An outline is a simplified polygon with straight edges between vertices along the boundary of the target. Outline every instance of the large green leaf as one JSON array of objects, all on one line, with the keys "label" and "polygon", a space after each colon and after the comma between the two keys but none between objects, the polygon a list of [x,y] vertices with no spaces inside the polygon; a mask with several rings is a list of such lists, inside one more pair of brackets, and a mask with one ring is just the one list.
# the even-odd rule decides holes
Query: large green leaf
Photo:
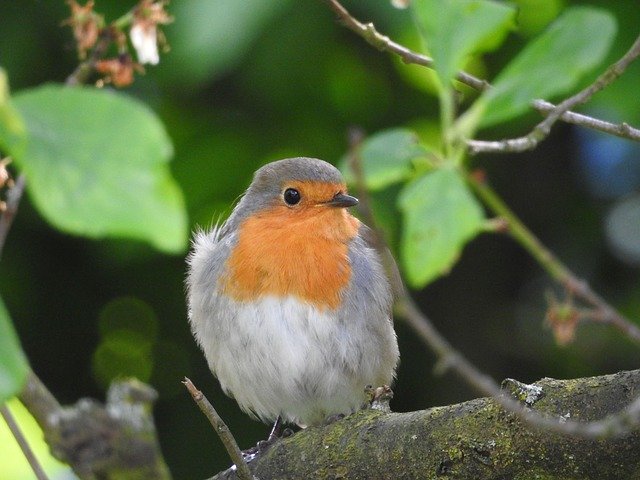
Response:
[{"label": "large green leaf", "polygon": [[29,368],[26,358],[21,348],[8,313],[1,298],[0,299],[0,404],[2,404],[9,398],[13,396],[20,391],[26,380]]},{"label": "large green leaf", "polygon": [[[372,190],[379,190],[408,178],[413,172],[412,161],[417,158],[426,156],[427,152],[425,148],[418,143],[418,136],[411,130],[403,128],[396,128],[379,132],[367,138],[362,144],[359,151],[366,187]],[[342,167],[347,183],[353,183],[353,174],[346,164],[348,160],[344,159]]]},{"label": "large green leaf", "polygon": [[172,155],[172,144],[162,124],[150,109],[132,98],[117,93],[89,88],[66,88],[54,84],[23,92],[14,97],[14,103],[25,120],[28,138],[24,154],[15,155],[15,160],[27,175],[29,192],[39,212],[52,224],[63,231],[98,238],[108,236],[125,237],[143,240],[164,251],[179,252],[187,246],[187,222],[181,191],[171,176],[168,163]]},{"label": "large green leaf", "polygon": [[449,271],[458,258],[463,247],[469,240],[475,237],[482,228],[484,217],[483,210],[457,171],[449,168],[443,168],[425,174],[405,187],[398,198],[398,205],[403,214],[404,226],[401,248],[402,263],[409,283],[415,287],[422,287],[439,276]]},{"label": "large green leaf", "polygon": [[574,7],[567,10],[542,34],[527,45],[524,49],[498,76],[493,83],[493,88],[485,92],[480,98],[476,107],[485,110],[480,125],[487,126],[508,120],[527,111],[534,99],[551,97],[569,92],[575,87],[583,76],[601,63],[607,54],[614,38],[617,28],[615,19],[609,12],[591,7]]},{"label": "large green leaf", "polygon": [[414,0],[412,4],[421,32],[425,40],[426,46],[435,63],[435,69],[442,83],[446,86],[462,67],[469,54],[494,48],[501,43],[514,21],[515,10],[506,4],[485,0]]}]

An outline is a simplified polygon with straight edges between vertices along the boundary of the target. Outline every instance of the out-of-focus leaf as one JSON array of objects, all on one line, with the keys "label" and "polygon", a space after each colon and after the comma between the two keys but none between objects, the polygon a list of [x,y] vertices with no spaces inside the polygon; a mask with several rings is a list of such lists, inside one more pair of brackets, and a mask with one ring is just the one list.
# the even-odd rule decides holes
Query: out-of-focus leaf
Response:
[{"label": "out-of-focus leaf", "polygon": [[478,234],[482,227],[484,219],[483,210],[456,170],[448,168],[443,168],[425,174],[405,187],[398,198],[398,205],[403,214],[404,226],[401,244],[401,253],[402,263],[409,283],[415,287],[421,287],[449,271],[458,258],[464,245]]},{"label": "out-of-focus leaf", "polygon": [[171,176],[168,163],[172,155],[172,144],[162,124],[152,111],[134,99],[117,93],[89,88],[69,88],[49,84],[14,96],[14,103],[25,120],[28,138],[24,154],[16,157],[16,163],[27,173],[29,193],[40,213],[52,224],[63,231],[98,238],[108,236],[132,238],[149,242],[158,249],[169,252],[181,252],[187,245],[187,220],[181,191]]},{"label": "out-of-focus leaf", "polygon": [[537,34],[556,18],[564,7],[564,0],[510,0],[511,3],[517,7],[517,34],[528,37]]},{"label": "out-of-focus leaf", "polygon": [[171,39],[171,53],[164,57],[162,73],[185,85],[197,85],[216,75],[226,71],[242,61],[243,55],[247,52],[262,30],[265,24],[281,11],[288,4],[290,0],[181,0],[171,4],[171,11],[176,21],[167,28],[167,34]]},{"label": "out-of-focus leaf", "polygon": [[483,109],[484,113],[480,122],[482,126],[487,126],[508,120],[525,112],[533,100],[539,98],[547,98],[566,93],[576,86],[582,77],[601,63],[609,50],[617,29],[615,18],[607,11],[590,7],[574,7],[567,10],[543,33],[527,45],[524,49],[498,76],[493,83],[493,88],[486,91],[473,109]]},{"label": "out-of-focus leaf", "polygon": [[412,6],[427,48],[435,63],[435,69],[443,85],[448,85],[450,81],[461,68],[467,57],[471,53],[490,50],[501,44],[506,34],[513,25],[515,10],[506,4],[485,0],[413,0]]},{"label": "out-of-focus leaf", "polygon": [[[412,160],[426,155],[426,149],[419,144],[417,135],[411,129],[397,128],[379,132],[367,138],[362,144],[359,151],[366,187],[372,190],[379,190],[408,178],[413,171]],[[349,183],[353,183],[353,174],[344,159],[342,169],[345,173],[345,177]]]},{"label": "out-of-focus leaf", "polygon": [[144,382],[148,382],[153,370],[153,359],[152,352],[153,342],[136,331],[130,330],[116,330],[108,333],[102,340],[94,353],[92,364],[95,379],[105,388],[115,379],[126,377],[134,377]]},{"label": "out-of-focus leaf", "polygon": [[25,356],[20,346],[19,341],[15,332],[9,315],[0,297],[0,406],[8,399],[18,393],[24,384],[29,370],[28,364]]},{"label": "out-of-focus leaf", "polygon": [[7,76],[4,70],[0,67],[0,145],[5,149],[5,153],[13,155],[20,155],[24,147],[25,135],[25,127],[21,117],[12,104],[10,98],[9,88]]}]

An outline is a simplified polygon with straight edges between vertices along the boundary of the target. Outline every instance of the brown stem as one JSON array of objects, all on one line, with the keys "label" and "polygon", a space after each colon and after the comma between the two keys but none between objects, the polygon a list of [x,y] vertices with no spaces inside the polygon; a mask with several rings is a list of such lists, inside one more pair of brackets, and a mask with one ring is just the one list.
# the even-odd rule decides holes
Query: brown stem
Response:
[{"label": "brown stem", "polygon": [[[388,37],[378,32],[372,23],[364,24],[355,18],[342,6],[338,0],[324,0],[337,15],[342,24],[357,34],[371,45],[380,50],[396,54],[406,63],[419,65],[429,68],[434,68],[433,60],[429,57],[418,53],[406,47],[393,41]],[[544,100],[535,100],[532,106],[547,117],[554,112],[561,114],[552,123],[559,119],[566,122],[601,131],[632,140],[640,141],[640,131],[624,123],[617,125],[584,115],[576,113],[562,107],[562,111],[555,112],[560,107]],[[456,76],[456,80],[479,91],[483,91],[491,88],[490,83],[463,71],[459,71]]]},{"label": "brown stem", "polygon": [[213,406],[202,392],[195,387],[191,380],[185,377],[183,383],[191,395],[194,401],[207,418],[222,442],[230,457],[237,469],[237,476],[242,480],[252,480],[253,477],[249,468],[244,459],[241,451],[236,441],[228,427],[219,415]]},{"label": "brown stem", "polygon": [[[640,141],[640,129],[635,128],[626,123],[615,124],[578,113],[567,111],[560,116],[560,120],[572,124],[589,128],[630,140]],[[544,115],[551,113],[557,107],[551,103],[543,100],[537,100],[532,103],[534,108]]]},{"label": "brown stem", "polygon": [[104,57],[107,52],[110,45],[113,40],[113,34],[110,27],[107,27],[102,30],[98,40],[93,49],[89,57],[78,65],[74,71],[68,76],[65,82],[66,86],[78,86],[86,83],[95,71],[96,62]]},{"label": "brown stem", "polygon": [[48,476],[47,476],[19,427],[7,405],[5,404],[0,407],[0,414],[3,418],[12,434],[22,451],[37,479],[38,480],[48,480]]},{"label": "brown stem", "polygon": [[568,98],[549,111],[545,119],[534,127],[530,133],[522,137],[497,141],[491,141],[471,140],[467,142],[471,154],[476,154],[482,152],[504,153],[525,151],[534,148],[549,135],[552,126],[567,112],[574,107],[585,103],[590,100],[593,95],[611,84],[625,72],[627,68],[640,54],[640,36],[638,36],[628,51],[616,62],[608,68],[591,84],[576,94]]},{"label": "brown stem", "polygon": [[1,258],[4,245],[14,218],[17,213],[20,201],[24,191],[26,180],[24,174],[18,175],[18,177],[14,185],[9,190],[7,194],[6,206],[0,218],[0,258]]},{"label": "brown stem", "polygon": [[[418,64],[429,68],[433,68],[433,60],[429,57],[415,52],[393,41],[388,37],[381,34],[377,31],[372,23],[364,24],[353,17],[339,1],[335,0],[324,0],[335,13],[343,24],[345,26],[360,36],[370,44],[381,51],[393,53],[401,57],[405,63]],[[462,71],[456,75],[456,80],[468,85],[477,90],[482,91],[488,89],[490,85],[486,81]]]},{"label": "brown stem", "polygon": [[[515,414],[532,427],[552,432],[589,438],[602,438],[608,436],[621,435],[634,429],[640,424],[640,396],[624,409],[612,416],[605,419],[587,423],[550,416],[525,408],[522,404],[510,397],[502,394],[500,386],[489,376],[477,368],[470,362],[447,341],[416,305],[399,277],[399,289],[396,293],[395,312],[404,319],[419,337],[438,357],[437,371],[442,372],[449,370],[455,371],[460,377],[482,394],[491,396],[506,410]],[[390,254],[384,243],[384,237],[371,214],[371,206],[365,204],[370,200],[366,194],[360,198],[360,205],[363,211],[369,212],[369,226],[375,231],[380,242],[377,246],[380,255],[384,258]],[[352,145],[350,164],[358,181],[363,182],[361,159]],[[389,278],[395,278],[395,264],[385,264]],[[365,185],[360,182],[359,191],[363,191]]]}]

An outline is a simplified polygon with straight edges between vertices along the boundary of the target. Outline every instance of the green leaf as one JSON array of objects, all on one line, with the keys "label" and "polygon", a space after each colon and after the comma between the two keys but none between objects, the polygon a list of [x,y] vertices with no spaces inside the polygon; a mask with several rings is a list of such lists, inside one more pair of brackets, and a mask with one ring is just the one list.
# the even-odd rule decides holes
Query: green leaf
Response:
[{"label": "green leaf", "polygon": [[23,121],[19,114],[11,103],[7,76],[4,69],[0,68],[0,145],[8,154],[17,155],[21,154],[24,147],[26,131]]},{"label": "green leaf", "polygon": [[[418,137],[412,130],[401,128],[396,128],[376,133],[369,137],[362,143],[359,153],[361,159],[366,188],[373,190],[379,190],[408,178],[413,173],[412,161],[417,158],[424,157],[427,153],[426,149],[418,143]],[[348,183],[353,183],[353,177],[351,169],[347,167],[345,158],[342,169]]]},{"label": "green leaf", "polygon": [[24,354],[20,346],[18,338],[13,328],[10,317],[0,297],[0,405],[20,391],[26,380],[29,369],[28,363]]},{"label": "green leaf", "polygon": [[26,122],[28,137],[25,153],[14,158],[27,175],[29,192],[37,209],[52,225],[66,232],[98,238],[109,236],[131,238],[146,241],[162,251],[183,252],[187,243],[187,226],[186,215],[181,191],[171,176],[168,163],[172,154],[172,144],[162,124],[152,111],[139,102],[122,94],[90,88],[69,88],[50,84],[14,96],[14,102]]},{"label": "green leaf", "polygon": [[487,91],[480,97],[477,108],[484,109],[485,113],[481,121],[481,126],[490,126],[510,119],[527,111],[534,99],[551,97],[570,92],[578,83],[583,76],[599,65],[607,55],[617,30],[615,18],[607,11],[589,7],[574,7],[567,10],[542,34],[528,44],[524,49],[498,76],[493,83],[493,88]]},{"label": "green leaf", "polygon": [[171,41],[171,53],[163,59],[163,67],[160,73],[181,84],[195,85],[203,83],[217,74],[223,73],[240,63],[266,25],[270,21],[288,5],[290,0],[183,0],[171,4],[171,10],[176,21],[167,28],[167,33]]},{"label": "green leaf", "polygon": [[421,287],[448,271],[457,260],[464,245],[481,231],[484,219],[483,210],[456,170],[444,168],[427,173],[405,187],[398,198],[398,205],[403,214],[404,226],[401,244],[401,258],[408,281],[413,287]]},{"label": "green leaf", "polygon": [[502,42],[506,34],[514,23],[515,10],[507,5],[489,0],[414,0],[412,4],[419,28],[425,40],[426,46],[435,63],[435,69],[443,85],[448,85],[451,80],[462,67],[469,54],[494,48]]}]

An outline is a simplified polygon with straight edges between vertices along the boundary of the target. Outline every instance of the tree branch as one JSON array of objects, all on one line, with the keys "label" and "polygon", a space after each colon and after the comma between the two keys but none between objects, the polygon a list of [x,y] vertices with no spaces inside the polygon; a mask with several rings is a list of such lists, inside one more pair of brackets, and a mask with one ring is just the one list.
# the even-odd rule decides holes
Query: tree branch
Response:
[{"label": "tree branch", "polygon": [[28,462],[37,479],[38,480],[48,480],[48,476],[47,476],[35,455],[29,445],[21,430],[8,407],[6,403],[0,406],[0,413]]},{"label": "tree branch", "polygon": [[67,78],[65,82],[66,86],[76,86],[85,84],[95,71],[96,62],[105,56],[113,40],[113,33],[110,28],[106,27],[101,32],[97,42],[88,58],[80,63],[76,68]]},{"label": "tree branch", "polygon": [[[388,37],[378,32],[372,22],[365,24],[356,19],[336,0],[324,0],[337,15],[342,24],[357,34],[371,45],[379,50],[396,54],[406,63],[419,65],[429,68],[433,68],[433,60],[429,57],[415,52],[404,46],[393,41]],[[559,119],[563,121],[608,133],[631,140],[640,141],[640,130],[626,124],[616,125],[591,117],[569,111],[571,107],[559,113],[559,118],[555,119],[552,123]],[[490,83],[463,71],[459,71],[456,76],[456,80],[479,91],[483,91],[491,88]],[[546,116],[550,115],[562,105],[557,106],[544,100],[535,100],[532,106]]]},{"label": "tree branch", "polygon": [[57,459],[70,465],[75,473],[82,479],[117,478],[125,480],[143,478],[161,480],[170,479],[171,475],[162,457],[152,415],[152,405],[158,395],[152,388],[134,379],[113,382],[107,394],[107,403],[103,405],[92,399],[81,399],[74,406],[62,407],[32,371],[19,398],[41,427],[52,453]]},{"label": "tree branch", "polygon": [[527,135],[519,138],[496,141],[469,140],[467,143],[471,154],[476,154],[482,152],[504,153],[513,152],[520,152],[534,148],[549,135],[552,126],[567,112],[574,107],[585,103],[590,100],[592,96],[612,83],[624,73],[627,68],[640,54],[640,36],[638,36],[629,50],[616,62],[608,68],[591,84],[576,94],[563,101],[547,113],[546,118],[534,127],[532,131]]},{"label": "tree branch", "polygon": [[229,428],[203,393],[195,387],[191,380],[185,377],[183,383],[191,395],[194,401],[205,415],[213,427],[222,442],[237,470],[237,475],[239,480],[250,480],[254,479],[244,459],[241,451]]},{"label": "tree branch", "polygon": [[[308,428],[278,442],[249,465],[255,476],[263,480],[274,479],[317,478],[319,474],[333,478],[367,478],[386,479],[409,478],[461,478],[479,480],[494,480],[498,478],[528,478],[598,480],[605,478],[635,478],[640,470],[640,431],[636,430],[621,437],[599,440],[569,437],[531,429],[515,415],[504,411],[493,398],[481,398],[456,405],[437,407],[422,411],[387,414],[368,409],[358,412],[328,426]],[[601,422],[618,409],[619,404],[628,403],[640,388],[640,370],[599,377],[560,381],[546,378],[529,386],[512,380],[505,380],[501,397],[509,398],[539,416],[546,416],[560,422],[570,418],[590,422]],[[234,471],[228,470],[217,475],[213,479],[236,479]]]},{"label": "tree branch", "polygon": [[[576,125],[585,127],[596,130],[623,138],[636,141],[640,141],[640,130],[633,127],[626,123],[615,124],[578,113],[567,111],[560,116],[560,120]],[[551,113],[557,107],[549,102],[542,100],[536,100],[532,103],[534,108],[544,115]]]},{"label": "tree branch", "polygon": [[[324,0],[337,15],[344,26],[356,33],[371,45],[381,51],[393,53],[399,56],[405,63],[421,65],[429,68],[433,68],[433,60],[429,57],[415,52],[393,41],[388,37],[381,34],[377,31],[372,23],[364,24],[356,19],[336,0]],[[465,72],[459,72],[456,77],[457,80],[477,90],[482,91],[487,89],[491,86],[485,81]]]},{"label": "tree branch", "polygon": [[468,174],[467,180],[478,196],[494,213],[504,219],[508,226],[507,230],[511,236],[527,250],[547,272],[552,278],[565,288],[567,292],[578,297],[595,309],[590,319],[599,323],[611,325],[636,342],[640,342],[640,328],[609,305],[603,298],[593,291],[586,281],[580,279],[549,250],[539,240],[519,219],[486,182]]},{"label": "tree branch", "polygon": [[8,190],[6,204],[5,208],[0,218],[0,258],[2,255],[3,248],[14,218],[17,213],[20,201],[24,191],[26,179],[22,173],[18,177],[13,186]]},{"label": "tree branch", "polygon": [[[500,388],[494,380],[474,366],[445,339],[426,316],[418,308],[404,285],[384,240],[384,235],[376,224],[370,204],[370,198],[364,184],[364,176],[359,153],[359,147],[363,134],[358,129],[350,134],[349,165],[354,174],[358,191],[361,196],[359,205],[376,240],[375,246],[384,260],[385,269],[394,289],[395,305],[395,312],[404,319],[425,344],[438,356],[436,370],[442,373],[447,370],[453,370],[470,385],[483,394],[491,396],[507,411],[516,415],[527,424],[534,428],[552,432],[589,438],[600,438],[613,435],[621,435],[640,425],[640,397],[635,398],[633,402],[610,418],[599,422],[581,423],[566,419],[561,424],[557,419],[544,416],[524,408],[517,401],[502,395]],[[562,272],[566,269],[519,221],[498,198],[494,195],[503,207],[499,212],[508,223],[511,219],[517,227],[513,230],[522,235],[524,240],[535,245],[534,252],[539,252],[551,270]],[[623,322],[626,327],[632,330],[635,326],[629,322]],[[488,188],[483,183],[477,183],[484,188]],[[640,331],[636,328],[639,340]]]}]

